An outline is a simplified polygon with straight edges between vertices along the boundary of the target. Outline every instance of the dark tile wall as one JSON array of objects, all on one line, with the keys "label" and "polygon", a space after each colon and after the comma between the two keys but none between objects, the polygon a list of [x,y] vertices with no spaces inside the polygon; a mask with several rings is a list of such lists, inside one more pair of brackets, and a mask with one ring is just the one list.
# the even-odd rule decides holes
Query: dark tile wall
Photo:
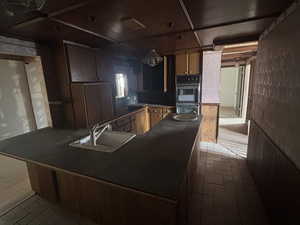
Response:
[{"label": "dark tile wall", "polygon": [[300,69],[299,65],[300,51],[300,31],[297,27],[300,20],[300,7],[296,4],[278,19],[269,31],[263,35],[259,45],[253,84],[252,107],[250,117],[252,121],[251,125],[248,150],[248,163],[266,208],[273,224],[280,224],[291,225],[300,224],[300,217],[299,213],[300,205],[300,142],[299,138],[300,132],[300,103],[299,99],[300,93]]},{"label": "dark tile wall", "polygon": [[300,143],[299,139],[300,129],[300,103],[299,99],[300,93],[300,65],[299,61],[300,55],[300,28],[298,30],[300,18],[300,7],[298,6],[295,11],[276,25],[274,29],[259,42],[258,54],[256,61],[256,68],[254,77],[253,102],[251,116],[268,135],[293,162],[300,168]]}]

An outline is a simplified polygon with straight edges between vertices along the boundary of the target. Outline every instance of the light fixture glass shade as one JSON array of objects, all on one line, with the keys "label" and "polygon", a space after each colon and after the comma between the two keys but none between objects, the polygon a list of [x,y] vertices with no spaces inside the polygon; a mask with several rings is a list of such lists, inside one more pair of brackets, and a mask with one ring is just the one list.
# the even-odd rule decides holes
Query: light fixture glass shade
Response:
[{"label": "light fixture glass shade", "polygon": [[26,14],[26,13],[34,11],[41,10],[44,5],[45,5],[46,1],[47,0],[2,0],[2,4],[5,9],[10,16]]},{"label": "light fixture glass shade", "polygon": [[159,64],[163,61],[163,57],[162,57],[157,53],[155,49],[152,49],[145,57],[142,62],[145,64],[150,66],[153,67]]}]

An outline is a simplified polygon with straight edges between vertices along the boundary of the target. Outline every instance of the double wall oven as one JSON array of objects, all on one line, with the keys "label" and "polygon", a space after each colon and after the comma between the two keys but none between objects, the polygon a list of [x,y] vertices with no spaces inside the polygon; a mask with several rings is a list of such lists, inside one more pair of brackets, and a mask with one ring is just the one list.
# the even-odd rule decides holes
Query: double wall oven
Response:
[{"label": "double wall oven", "polygon": [[178,75],[176,78],[176,113],[178,114],[193,113],[198,115],[200,114],[201,106],[201,75],[197,74],[198,75]]}]

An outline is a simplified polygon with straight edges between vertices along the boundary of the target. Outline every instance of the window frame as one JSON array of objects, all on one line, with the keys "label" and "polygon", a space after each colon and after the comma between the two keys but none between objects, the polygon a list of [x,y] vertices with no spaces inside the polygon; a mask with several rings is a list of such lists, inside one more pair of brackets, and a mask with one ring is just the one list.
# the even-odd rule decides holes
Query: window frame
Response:
[{"label": "window frame", "polygon": [[[127,74],[120,72],[114,74],[115,78],[114,76],[115,82],[115,98],[118,99],[126,98],[128,95],[128,78]],[[124,87],[119,87],[119,82],[120,78],[118,78],[118,75],[122,75],[122,76],[124,80]],[[120,92],[119,88],[123,88],[122,92],[121,90]],[[120,93],[121,91],[123,95],[120,95]]]}]

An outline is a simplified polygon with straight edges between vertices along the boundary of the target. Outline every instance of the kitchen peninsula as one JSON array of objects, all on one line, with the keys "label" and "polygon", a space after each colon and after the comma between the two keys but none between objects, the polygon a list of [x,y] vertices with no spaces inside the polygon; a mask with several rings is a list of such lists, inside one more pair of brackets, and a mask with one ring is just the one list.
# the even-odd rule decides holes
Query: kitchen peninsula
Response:
[{"label": "kitchen peninsula", "polygon": [[[81,215],[91,219],[100,224],[122,224],[126,225],[143,224],[158,224],[165,225],[186,224],[186,210],[182,210],[188,205],[188,187],[193,150],[198,141],[200,133],[200,120],[189,122],[175,122],[170,115],[166,115],[149,130],[145,129],[143,134],[140,129],[135,138],[115,152],[111,153],[92,151],[70,147],[69,143],[87,135],[87,130],[69,130],[46,128],[0,142],[0,154],[26,161],[33,190],[42,197],[50,201],[54,201],[68,209],[77,212]],[[149,121],[148,105],[129,113],[139,115],[140,120],[135,120],[135,125],[140,121]],[[118,125],[118,118],[110,122]],[[120,118],[126,118],[126,114]]]}]

